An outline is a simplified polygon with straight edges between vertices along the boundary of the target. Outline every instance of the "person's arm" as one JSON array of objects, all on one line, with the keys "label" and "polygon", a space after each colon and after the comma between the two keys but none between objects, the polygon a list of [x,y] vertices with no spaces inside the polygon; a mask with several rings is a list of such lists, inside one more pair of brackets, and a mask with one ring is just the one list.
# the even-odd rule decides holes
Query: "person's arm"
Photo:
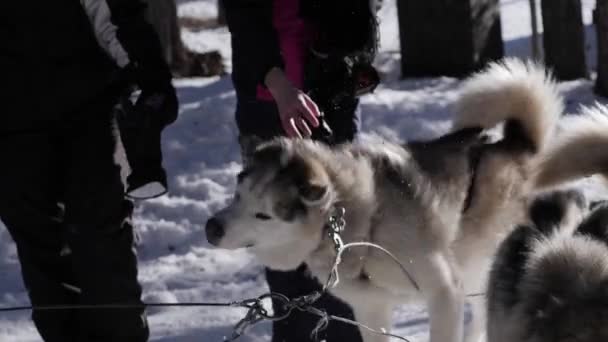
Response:
[{"label": "person's arm", "polygon": [[161,133],[165,126],[176,120],[178,105],[176,93],[171,81],[172,77],[169,67],[163,56],[161,47],[157,34],[151,25],[145,21],[144,14],[145,7],[140,0],[80,0],[92,25],[99,44],[127,74],[128,81],[137,85],[142,91],[133,107],[129,101],[121,101],[122,109],[116,117],[122,142],[131,171],[127,179],[127,194],[132,197],[141,199],[159,196],[167,191],[166,173],[162,166]]},{"label": "person's arm", "polygon": [[126,67],[130,61],[128,55],[116,37],[116,27],[111,21],[111,14],[108,5],[106,1],[92,0],[80,0],[81,4],[85,11],[88,17],[99,45],[114,61],[120,68]]},{"label": "person's arm", "polygon": [[177,100],[174,87],[171,82],[172,76],[168,65],[164,58],[158,36],[153,28],[144,18],[145,5],[139,0],[80,0],[92,26],[98,43],[115,62],[121,68],[125,71],[128,81],[136,84],[142,91],[139,101],[139,107],[146,106],[148,111],[154,112],[156,120],[163,126],[174,121],[177,116]]},{"label": "person's arm", "polygon": [[130,62],[136,73],[136,80],[143,91],[150,90],[163,90],[171,86],[172,75],[163,54],[158,36],[151,25],[144,18],[145,4],[139,0],[105,0],[109,8],[111,15],[110,20],[116,27],[116,37],[128,55]]},{"label": "person's arm", "polygon": [[291,81],[286,76],[283,70],[275,67],[268,72],[265,78],[265,83],[276,102],[283,128],[289,137],[310,137],[312,134],[312,130],[309,125],[315,128],[319,126],[319,119],[320,113],[318,107],[310,97],[301,90],[295,87]]},{"label": "person's arm", "polygon": [[317,128],[319,112],[316,104],[287,78],[283,70],[284,64],[276,30],[273,24],[273,0],[222,0],[225,7],[226,18],[232,38],[233,58],[233,69],[239,72],[233,76],[239,78],[247,78],[253,83],[266,86],[275,99],[284,131],[289,137],[311,137],[310,125]]}]

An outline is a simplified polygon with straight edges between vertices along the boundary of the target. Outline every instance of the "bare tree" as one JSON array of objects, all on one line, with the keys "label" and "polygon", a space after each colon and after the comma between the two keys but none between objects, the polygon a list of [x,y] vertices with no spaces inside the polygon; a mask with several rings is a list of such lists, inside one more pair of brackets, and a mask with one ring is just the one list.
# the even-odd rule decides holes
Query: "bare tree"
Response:
[{"label": "bare tree", "polygon": [[539,35],[538,28],[538,16],[536,4],[537,4],[536,0],[529,0],[530,13],[531,17],[532,37],[531,41],[532,55],[533,60],[542,60],[541,52]]},{"label": "bare tree", "polygon": [[594,19],[596,27],[598,47],[598,56],[597,77],[595,85],[595,89],[596,93],[604,97],[608,97],[608,1],[602,0],[598,0],[596,3],[596,9],[594,12]]},{"label": "bare tree", "polygon": [[456,1],[434,0],[397,0],[400,32],[402,61],[402,73],[404,77],[413,76],[427,76],[440,75],[463,76],[483,66],[486,62],[502,58],[504,51],[501,30],[498,0],[474,0]]},{"label": "bare tree", "polygon": [[585,43],[584,30],[582,19],[582,10],[580,0],[541,0],[542,15],[544,30],[543,38],[545,55],[545,63],[553,70],[556,77],[561,80],[569,80],[588,77],[588,74],[584,47]]}]

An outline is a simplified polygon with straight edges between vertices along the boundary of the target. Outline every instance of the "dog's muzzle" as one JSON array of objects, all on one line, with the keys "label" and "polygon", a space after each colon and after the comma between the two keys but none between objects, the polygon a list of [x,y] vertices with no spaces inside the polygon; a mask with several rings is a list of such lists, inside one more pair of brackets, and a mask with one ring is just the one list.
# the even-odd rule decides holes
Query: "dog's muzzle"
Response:
[{"label": "dog's muzzle", "polygon": [[218,246],[220,241],[224,237],[225,233],[224,224],[218,219],[212,216],[207,222],[205,228],[206,236],[209,243],[215,246]]}]

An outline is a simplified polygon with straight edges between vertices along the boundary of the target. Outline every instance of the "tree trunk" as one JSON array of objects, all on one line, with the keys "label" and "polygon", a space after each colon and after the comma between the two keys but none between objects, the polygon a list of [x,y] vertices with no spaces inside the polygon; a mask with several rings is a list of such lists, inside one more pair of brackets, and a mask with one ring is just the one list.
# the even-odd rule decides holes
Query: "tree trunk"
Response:
[{"label": "tree trunk", "polygon": [[598,47],[597,45],[598,56],[597,77],[595,87],[596,93],[604,97],[608,97],[608,2],[604,0],[598,0],[596,4],[596,9],[594,13],[594,19],[596,27]]},{"label": "tree trunk", "polygon": [[147,6],[147,10],[146,15],[147,19],[155,29],[159,37],[164,56],[169,64],[173,68],[177,68],[180,64],[184,62],[184,56],[185,52],[177,19],[177,10],[174,0],[146,0]]},{"label": "tree trunk", "polygon": [[541,0],[542,16],[544,27],[544,33],[543,37],[545,56],[545,62],[548,67],[552,68],[555,76],[560,80],[569,80],[588,77],[584,46],[585,42],[584,29],[582,21],[581,4],[580,0]]},{"label": "tree trunk", "polygon": [[224,26],[228,23],[226,23],[225,9],[223,4],[223,0],[217,0],[217,7],[218,11],[217,24],[220,26]]},{"label": "tree trunk", "polygon": [[538,31],[538,17],[536,5],[536,0],[529,0],[530,13],[531,17],[532,36],[531,43],[532,59],[540,61],[542,58],[541,53],[539,36]]},{"label": "tree trunk", "polygon": [[398,9],[402,60],[402,73],[404,77],[413,76],[428,76],[445,75],[461,77],[480,68],[489,61],[502,58],[504,53],[501,31],[498,0],[474,0],[456,1],[434,0],[397,0]]}]

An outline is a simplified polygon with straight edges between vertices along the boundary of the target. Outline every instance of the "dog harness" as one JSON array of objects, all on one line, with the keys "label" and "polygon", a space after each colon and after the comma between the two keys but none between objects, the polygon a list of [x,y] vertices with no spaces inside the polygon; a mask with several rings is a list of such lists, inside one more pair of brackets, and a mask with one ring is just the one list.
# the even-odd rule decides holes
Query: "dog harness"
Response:
[{"label": "dog harness", "polygon": [[476,189],[476,182],[478,174],[477,170],[478,170],[483,153],[485,144],[484,144],[488,137],[480,137],[480,141],[469,149],[468,154],[468,158],[469,170],[471,175],[466,195],[463,206],[462,213],[466,213],[470,209]]}]

